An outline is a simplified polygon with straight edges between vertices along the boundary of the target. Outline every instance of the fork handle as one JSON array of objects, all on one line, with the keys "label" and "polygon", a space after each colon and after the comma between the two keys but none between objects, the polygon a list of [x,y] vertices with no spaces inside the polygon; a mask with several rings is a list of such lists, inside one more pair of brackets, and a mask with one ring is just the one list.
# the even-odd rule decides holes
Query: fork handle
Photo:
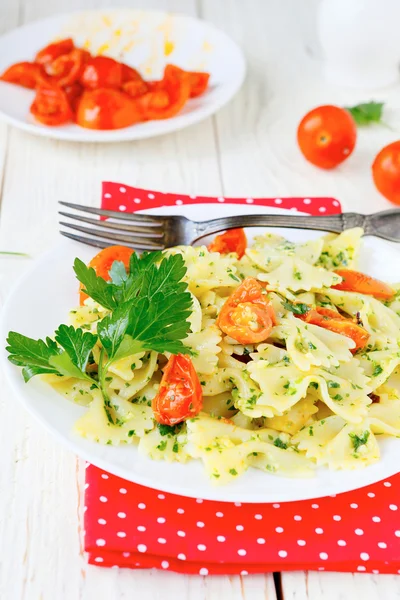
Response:
[{"label": "fork handle", "polygon": [[324,216],[311,217],[313,216],[289,215],[278,215],[256,214],[225,217],[203,222],[197,222],[195,228],[196,240],[204,236],[213,234],[228,229],[244,227],[275,227],[296,228],[312,230],[318,230],[339,233],[346,229],[356,227],[364,227],[368,220],[368,215],[363,215],[355,213],[344,213],[336,215]]}]

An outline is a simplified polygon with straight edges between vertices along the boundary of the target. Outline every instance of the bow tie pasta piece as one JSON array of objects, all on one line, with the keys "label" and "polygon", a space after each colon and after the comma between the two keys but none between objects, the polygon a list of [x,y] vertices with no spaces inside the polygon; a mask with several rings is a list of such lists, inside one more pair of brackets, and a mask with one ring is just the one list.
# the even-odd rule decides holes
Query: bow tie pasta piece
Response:
[{"label": "bow tie pasta piece", "polygon": [[362,228],[349,229],[338,235],[334,234],[328,234],[322,238],[323,245],[321,253],[317,264],[329,270],[333,270],[339,268],[347,268],[352,269],[357,266],[359,252],[361,245],[361,239],[364,232]]},{"label": "bow tie pasta piece", "polygon": [[196,354],[192,357],[192,361],[197,373],[211,375],[215,371],[218,364],[218,356],[221,351],[219,344],[221,342],[222,336],[221,330],[215,325],[211,325],[199,333],[190,333],[184,340],[185,346],[194,350]]},{"label": "bow tie pasta piece", "polygon": [[396,292],[394,296],[391,300],[385,301],[384,304],[397,314],[396,315],[400,317],[400,285],[399,283],[397,284],[391,284],[391,286],[395,291]]},{"label": "bow tie pasta piece", "polygon": [[335,470],[342,469],[355,469],[364,467],[378,461],[380,456],[379,447],[375,437],[371,431],[367,421],[363,422],[358,425],[347,424],[344,420],[336,416],[332,416],[317,422],[305,428],[293,437],[293,441],[298,443],[299,450],[305,451],[307,457],[316,460],[318,465],[326,465]]},{"label": "bow tie pasta piece", "polygon": [[235,413],[236,409],[234,405],[234,402],[231,391],[229,391],[213,396],[203,396],[203,411],[213,416],[218,417],[220,416],[225,418],[229,418]]},{"label": "bow tie pasta piece", "polygon": [[266,343],[262,343],[257,346],[257,351],[250,354],[253,361],[263,360],[271,364],[282,362],[286,364],[290,364],[290,358],[288,353],[285,349]]},{"label": "bow tie pasta piece", "polygon": [[97,322],[105,317],[109,311],[90,298],[87,298],[84,304],[70,311],[69,316],[69,323],[76,328],[84,326],[88,330],[95,332],[97,327]]},{"label": "bow tie pasta piece", "polygon": [[218,367],[212,375],[205,375],[205,374],[200,377],[200,381],[202,388],[203,396],[215,396],[228,391],[232,390],[232,384],[229,380],[229,378],[226,374],[227,369]]},{"label": "bow tie pasta piece", "polygon": [[259,268],[245,253],[236,263],[237,270],[236,274],[242,281],[247,277],[252,277],[257,279],[259,272]]},{"label": "bow tie pasta piece", "polygon": [[348,292],[330,289],[332,290],[324,290],[325,296],[334,304],[350,315],[356,316],[359,313],[363,326],[370,335],[369,345],[374,348],[378,349],[382,349],[389,345],[397,346],[397,343],[400,339],[400,318],[395,312],[378,300],[370,296],[363,295],[353,292]]},{"label": "bow tie pasta piece", "polygon": [[[109,372],[128,382],[133,380],[135,376],[135,370],[136,373],[140,372],[144,364],[148,364],[148,353],[146,356],[146,352],[141,352],[121,359],[113,362],[109,368]],[[145,361],[141,360],[145,358]],[[99,357],[100,360],[100,354]]]},{"label": "bow tie pasta piece", "polygon": [[[158,356],[157,352],[146,353],[146,355],[140,362],[139,360],[136,369],[136,362],[132,362],[128,367],[126,364],[126,373],[124,378],[113,374],[108,376],[106,380],[108,384],[109,389],[115,391],[123,397],[129,399],[133,397],[148,384],[158,368],[157,360]],[[129,368],[133,376],[131,379],[127,380]],[[109,373],[114,373],[112,364],[108,372]]]},{"label": "bow tie pasta piece", "polygon": [[319,411],[316,405],[316,400],[314,396],[308,395],[297,403],[288,411],[281,416],[277,416],[265,419],[265,424],[267,427],[293,435],[299,431],[310,419],[315,414]]},{"label": "bow tie pasta piece", "polygon": [[187,439],[186,426],[183,424],[172,428],[165,428],[157,426],[140,438],[139,445],[139,452],[144,455],[148,456],[154,460],[165,460],[168,462],[174,462],[185,463],[190,457],[187,451]]},{"label": "bow tie pasta piece", "polygon": [[[244,403],[235,403],[246,415],[272,417],[277,415],[281,416],[307,395],[309,388],[313,388],[313,393],[329,407],[334,413],[351,422],[360,422],[367,415],[367,406],[372,402],[367,394],[369,390],[361,389],[350,380],[341,377],[326,370],[313,367],[307,375],[294,365],[286,365],[280,364],[270,365],[265,361],[258,361],[246,365],[251,378],[260,386],[261,394],[251,406]],[[356,362],[353,367],[357,367]]]},{"label": "bow tie pasta piece", "polygon": [[192,455],[202,459],[209,476],[219,484],[227,483],[241,474],[251,465],[273,473],[302,477],[312,475],[311,464],[304,457],[296,453],[290,444],[290,436],[287,436],[287,442],[283,441],[278,433],[271,429],[250,430],[235,426],[232,422],[222,419],[215,419],[202,415],[187,422],[188,432],[188,446]]},{"label": "bow tie pasta piece", "polygon": [[213,289],[226,287],[230,288],[235,287],[241,283],[241,279],[236,275],[236,258],[232,255],[220,255],[219,253],[209,252],[205,246],[196,247],[186,246],[182,246],[170,249],[165,254],[173,254],[180,253],[184,260],[187,271],[183,280],[187,282],[189,291],[198,298],[206,292]]},{"label": "bow tie pasta piece", "polygon": [[136,438],[144,435],[146,431],[151,430],[154,426],[153,413],[151,407],[141,404],[130,404],[129,413],[125,420],[119,420],[119,424],[113,424],[108,420],[103,400],[99,391],[95,389],[94,394],[94,399],[89,408],[78,420],[75,424],[74,429],[77,434],[90,440],[109,445],[132,444]]},{"label": "bow tie pasta piece", "polygon": [[48,383],[59,393],[65,396],[69,400],[77,404],[87,406],[92,402],[94,397],[93,393],[95,388],[90,381],[66,377],[61,377],[53,375],[42,375],[42,379]]},{"label": "bow tie pasta piece", "polygon": [[374,351],[365,353],[360,356],[360,363],[366,375],[370,378],[369,383],[371,390],[375,390],[380,386],[386,382],[400,363],[400,356],[393,355],[393,350],[383,350],[381,351]]},{"label": "bow tie pasta piece", "polygon": [[338,365],[340,361],[349,361],[352,357],[350,350],[355,347],[354,341],[349,338],[330,331],[321,327],[304,322],[288,313],[287,318],[281,320],[279,325],[272,330],[270,337],[276,340],[285,340],[287,351],[292,361],[303,371],[308,371],[312,365],[328,367]]},{"label": "bow tie pasta piece", "polygon": [[190,323],[190,329],[191,333],[197,333],[201,331],[202,327],[202,320],[203,316],[202,313],[202,309],[199,300],[191,292],[192,306],[192,312],[188,320]]},{"label": "bow tie pasta piece", "polygon": [[388,386],[384,385],[377,389],[378,402],[375,402],[371,404],[368,410],[370,427],[373,432],[377,434],[389,434],[397,437],[400,436],[400,398],[399,391]]},{"label": "bow tie pasta piece", "polygon": [[306,263],[311,264],[316,263],[321,253],[323,246],[323,239],[319,238],[314,240],[310,240],[304,243],[298,244],[287,240],[278,236],[268,234],[263,236],[257,236],[252,247],[245,252],[249,258],[263,270],[269,272],[281,264],[287,257],[296,256]]},{"label": "bow tie pasta piece", "polygon": [[287,258],[282,264],[273,270],[267,273],[260,273],[257,279],[268,283],[269,287],[273,288],[282,293],[289,289],[293,292],[304,291],[309,291],[315,289],[328,288],[341,282],[341,277],[320,267],[313,266],[305,262],[298,258]]}]

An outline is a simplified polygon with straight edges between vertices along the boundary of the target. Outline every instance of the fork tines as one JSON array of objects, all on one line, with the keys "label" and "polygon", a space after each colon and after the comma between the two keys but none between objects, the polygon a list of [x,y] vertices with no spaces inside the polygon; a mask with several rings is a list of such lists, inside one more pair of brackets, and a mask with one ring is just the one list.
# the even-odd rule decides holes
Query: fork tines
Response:
[{"label": "fork tines", "polygon": [[[60,211],[60,215],[72,221],[59,221],[61,226],[83,233],[90,237],[74,234],[68,231],[59,231],[64,236],[83,243],[102,248],[116,244],[122,244],[140,250],[160,250],[165,249],[163,225],[164,217],[114,211],[64,202],[59,203],[74,210],[107,218],[107,221],[83,215]],[[86,223],[92,227],[87,227],[79,223]]]}]

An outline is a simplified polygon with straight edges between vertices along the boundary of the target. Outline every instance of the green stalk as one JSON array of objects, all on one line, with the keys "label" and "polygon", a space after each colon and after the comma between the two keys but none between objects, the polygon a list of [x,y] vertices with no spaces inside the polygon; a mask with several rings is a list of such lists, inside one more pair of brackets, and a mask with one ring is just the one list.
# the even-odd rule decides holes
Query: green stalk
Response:
[{"label": "green stalk", "polygon": [[99,381],[99,387],[103,397],[104,403],[104,407],[108,420],[112,424],[116,424],[111,413],[112,408],[110,398],[106,390],[106,383],[105,378],[109,367],[112,361],[104,361],[104,356],[105,352],[103,347],[100,353],[98,373]]}]

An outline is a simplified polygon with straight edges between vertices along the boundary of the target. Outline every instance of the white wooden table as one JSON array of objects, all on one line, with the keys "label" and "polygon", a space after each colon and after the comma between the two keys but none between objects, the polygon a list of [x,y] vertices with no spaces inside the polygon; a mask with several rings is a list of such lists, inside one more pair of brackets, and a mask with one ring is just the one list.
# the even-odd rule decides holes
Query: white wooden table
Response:
[{"label": "white wooden table", "polygon": [[[341,200],[344,208],[368,213],[390,206],[375,190],[370,176],[370,163],[379,149],[399,135],[380,126],[360,131],[357,152],[339,169],[329,172],[316,170],[301,158],[295,142],[296,125],[307,109],[322,103],[345,105],[373,99],[388,101],[386,120],[400,132],[399,87],[373,94],[331,88],[323,82],[314,25],[317,0],[126,0],[125,5],[173,10],[203,17],[226,31],[242,45],[250,67],[244,89],[219,115],[184,131],[149,141],[109,145],[82,145],[37,139],[0,123],[0,249],[25,251],[34,256],[57,235],[56,200],[98,204],[102,178],[155,189],[201,194],[241,196],[332,195]],[[273,579],[273,575],[218,577],[184,576],[165,572],[113,570],[87,566],[81,548],[79,523],[81,470],[77,458],[58,444],[24,412],[1,379],[0,414],[0,594],[1,600],[119,600],[133,598],[144,600],[267,599],[316,600],[400,598],[400,580],[394,576],[313,572],[285,573]],[[43,0],[0,0],[0,31],[5,31],[24,23],[67,9],[110,7],[110,0]],[[0,258],[0,292],[2,300],[16,277],[29,265],[29,259]]]}]

